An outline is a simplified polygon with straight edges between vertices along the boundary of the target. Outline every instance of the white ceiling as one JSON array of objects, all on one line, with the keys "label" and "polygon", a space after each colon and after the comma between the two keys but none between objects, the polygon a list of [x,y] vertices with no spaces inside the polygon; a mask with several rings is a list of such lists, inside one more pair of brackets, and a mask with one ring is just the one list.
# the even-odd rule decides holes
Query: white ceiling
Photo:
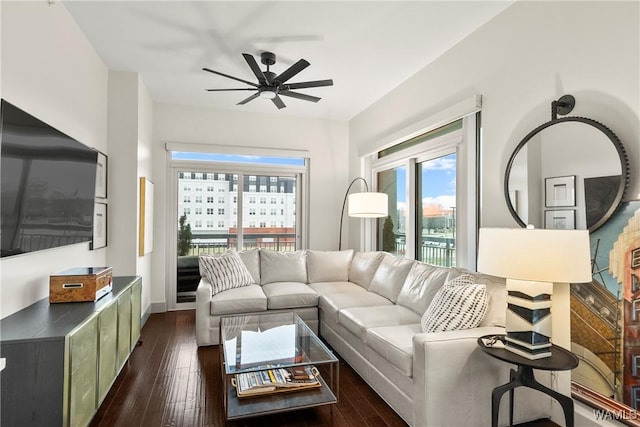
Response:
[{"label": "white ceiling", "polygon": [[[514,1],[280,1],[81,1],[69,0],[65,5],[109,69],[139,72],[154,101],[316,118],[348,120],[392,90],[510,5]],[[249,86],[201,70],[206,67],[250,81],[256,80],[241,54],[252,53],[260,64],[259,53],[266,50],[276,53],[277,63],[270,69],[279,74],[299,59],[305,59],[312,64],[288,82],[333,79],[335,86],[297,90],[303,93],[323,98],[317,104],[282,96],[287,108],[279,110],[268,100],[258,98],[242,106],[235,105],[253,92],[205,92],[206,88],[236,88]]]}]

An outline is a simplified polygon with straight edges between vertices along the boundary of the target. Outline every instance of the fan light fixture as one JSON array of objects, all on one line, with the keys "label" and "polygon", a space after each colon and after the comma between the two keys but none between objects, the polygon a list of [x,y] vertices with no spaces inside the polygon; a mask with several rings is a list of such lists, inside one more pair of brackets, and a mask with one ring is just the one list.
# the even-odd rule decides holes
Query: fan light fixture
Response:
[{"label": "fan light fixture", "polygon": [[269,90],[262,90],[260,93],[260,97],[264,99],[272,99],[276,98],[276,94],[275,91]]}]

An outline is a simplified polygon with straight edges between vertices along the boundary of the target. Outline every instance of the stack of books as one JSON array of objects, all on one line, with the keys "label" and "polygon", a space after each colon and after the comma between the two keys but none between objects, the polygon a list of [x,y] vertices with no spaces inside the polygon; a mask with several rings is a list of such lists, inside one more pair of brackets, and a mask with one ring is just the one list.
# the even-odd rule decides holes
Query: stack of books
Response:
[{"label": "stack of books", "polygon": [[232,383],[236,389],[238,397],[254,396],[286,391],[303,390],[322,386],[318,378],[319,374],[316,368],[312,366],[300,366],[291,368],[275,368],[258,371],[239,374],[233,378]]}]

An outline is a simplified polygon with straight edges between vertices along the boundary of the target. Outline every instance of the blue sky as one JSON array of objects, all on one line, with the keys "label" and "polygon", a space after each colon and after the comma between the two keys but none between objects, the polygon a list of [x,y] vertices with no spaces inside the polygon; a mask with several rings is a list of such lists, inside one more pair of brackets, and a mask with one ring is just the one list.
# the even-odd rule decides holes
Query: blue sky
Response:
[{"label": "blue sky", "polygon": [[172,152],[171,157],[176,160],[216,161],[223,162],[243,163],[264,164],[293,165],[304,166],[304,158],[275,157],[267,156],[232,155],[228,154],[204,153],[182,152]]},{"label": "blue sky", "polygon": [[[440,204],[447,208],[455,206],[456,174],[456,154],[451,154],[446,156],[431,160],[422,164],[422,194],[423,204],[434,203]],[[397,197],[399,208],[406,202],[406,197],[404,187],[406,180],[406,168],[397,168],[398,180]]]}]

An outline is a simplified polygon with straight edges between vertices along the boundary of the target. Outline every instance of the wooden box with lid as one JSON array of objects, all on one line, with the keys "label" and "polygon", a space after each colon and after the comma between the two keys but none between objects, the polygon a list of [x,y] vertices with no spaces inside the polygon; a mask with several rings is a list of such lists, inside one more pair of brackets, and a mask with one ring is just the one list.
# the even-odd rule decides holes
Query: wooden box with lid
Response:
[{"label": "wooden box with lid", "polygon": [[50,276],[50,284],[49,303],[77,302],[96,301],[111,291],[112,287],[112,267],[79,267],[72,268]]}]

